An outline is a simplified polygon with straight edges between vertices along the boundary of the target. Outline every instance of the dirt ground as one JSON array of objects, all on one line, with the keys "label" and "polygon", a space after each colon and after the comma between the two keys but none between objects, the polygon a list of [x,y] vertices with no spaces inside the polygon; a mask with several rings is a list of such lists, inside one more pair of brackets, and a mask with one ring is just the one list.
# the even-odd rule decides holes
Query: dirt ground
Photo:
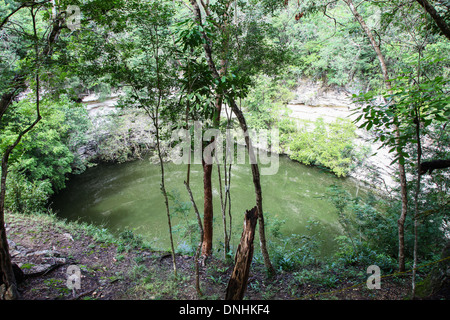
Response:
[{"label": "dirt ground", "polygon": [[[83,228],[65,224],[52,217],[17,215],[7,214],[6,219],[8,236],[12,261],[18,265],[25,275],[18,285],[22,300],[194,300],[203,299],[220,300],[224,298],[226,286],[233,267],[232,263],[225,263],[223,260],[211,257],[200,271],[200,282],[203,296],[198,297],[195,287],[195,274],[192,256],[176,255],[177,277],[174,281],[171,255],[166,252],[154,251],[143,246],[135,246],[131,238],[129,245],[124,241],[119,243],[99,237]],[[345,279],[334,285],[298,283],[295,272],[281,272],[269,279],[266,275],[264,266],[253,264],[245,297],[246,300],[403,300],[408,294],[410,281],[395,279],[383,279],[381,290],[368,290],[365,283]],[[71,289],[77,282],[67,283],[73,269],[79,274],[79,289]]]}]

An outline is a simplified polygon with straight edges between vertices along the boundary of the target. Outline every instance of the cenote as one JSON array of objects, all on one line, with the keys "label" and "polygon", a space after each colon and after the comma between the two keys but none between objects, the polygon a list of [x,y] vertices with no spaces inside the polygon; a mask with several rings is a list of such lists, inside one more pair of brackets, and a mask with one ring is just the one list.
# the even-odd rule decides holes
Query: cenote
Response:
[{"label": "cenote", "polygon": [[[114,233],[130,230],[141,235],[152,244],[152,248],[165,250],[170,249],[167,218],[162,194],[160,190],[161,177],[159,165],[145,159],[119,164],[101,164],[86,170],[83,174],[71,176],[66,188],[54,196],[52,207],[59,217],[89,223],[106,228]],[[336,249],[335,237],[343,233],[336,217],[338,212],[325,196],[327,188],[331,185],[335,184],[350,192],[354,196],[361,192],[358,182],[349,178],[338,178],[329,172],[292,161],[287,156],[279,156],[279,171],[274,175],[261,175],[264,215],[267,226],[267,240],[274,239],[269,229],[277,222],[282,222],[280,232],[285,235],[311,233],[307,228],[310,221],[320,221],[320,236],[323,241],[322,252],[327,255]],[[232,247],[236,248],[242,229],[244,212],[255,205],[255,197],[250,166],[246,164],[233,164],[231,177]],[[173,194],[177,195],[178,203],[183,202],[190,204],[188,194],[183,183],[186,178],[187,166],[167,162],[165,166],[166,189]],[[221,211],[217,167],[213,172],[214,224],[215,249],[220,249],[223,238],[223,225]],[[190,183],[197,206],[202,215],[203,206],[202,165],[191,165],[191,174]],[[181,237],[180,229],[188,220],[195,221],[195,214],[192,207],[188,215],[173,214],[175,248],[186,248],[186,238]],[[176,204],[173,200],[169,202],[174,213]],[[256,247],[260,240],[255,239]],[[195,238],[198,242],[198,232]]]}]

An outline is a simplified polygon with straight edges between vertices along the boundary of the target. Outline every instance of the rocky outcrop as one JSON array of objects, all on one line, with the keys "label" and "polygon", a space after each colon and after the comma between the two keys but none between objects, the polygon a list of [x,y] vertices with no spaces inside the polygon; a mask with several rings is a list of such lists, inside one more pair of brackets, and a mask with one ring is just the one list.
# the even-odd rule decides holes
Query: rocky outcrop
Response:
[{"label": "rocky outcrop", "polygon": [[[88,143],[78,149],[78,154],[82,161],[96,162],[101,161],[124,161],[138,157],[143,153],[155,148],[154,132],[148,115],[139,110],[125,111],[117,107],[122,94],[118,93],[104,100],[95,95],[86,96],[81,100],[85,104],[93,126]],[[339,118],[348,118],[354,121],[358,116],[355,112],[357,106],[352,102],[352,93],[346,89],[335,87],[324,87],[319,83],[304,80],[300,82],[295,92],[295,98],[287,106],[289,110],[288,116],[294,119],[309,121],[315,121],[319,118],[323,118],[327,122],[331,122]],[[396,183],[393,178],[396,170],[390,166],[392,158],[386,149],[378,149],[379,145],[373,144],[373,139],[366,130],[357,129],[356,133],[358,137],[356,143],[359,148],[370,146],[372,151],[362,165],[351,172],[351,177],[382,189],[395,187]],[[113,121],[111,115],[118,114]]]},{"label": "rocky outcrop", "polygon": [[91,139],[84,145],[77,149],[77,153],[80,158],[83,162],[86,162],[95,160],[98,155],[99,149],[97,140]]},{"label": "rocky outcrop", "polygon": [[[313,122],[320,118],[329,123],[335,121],[339,118],[355,121],[359,117],[358,107],[352,100],[352,93],[344,88],[332,87],[324,87],[319,83],[303,80],[296,90],[296,98],[287,105],[289,112],[289,117],[303,121],[309,121]],[[396,187],[398,183],[394,180],[395,174],[395,168],[391,164],[393,158],[386,148],[381,148],[381,144],[372,142],[374,139],[370,133],[363,129],[356,129],[357,138],[355,142],[357,147],[361,149],[366,148],[370,149],[368,156],[364,159],[363,163],[353,170],[350,174],[351,177],[383,190],[390,189]]]},{"label": "rocky outcrop", "polygon": [[349,108],[353,106],[352,93],[344,88],[333,86],[334,87],[325,86],[320,82],[316,82],[308,80],[300,80],[297,88],[295,92],[296,98],[289,104],[296,105],[303,105],[319,107],[326,107]]},{"label": "rocky outcrop", "polygon": [[35,250],[18,245],[11,240],[8,240],[11,258],[15,263],[14,271],[16,278],[19,284],[24,279],[43,275],[67,263],[67,259],[59,252],[53,249]]},{"label": "rocky outcrop", "polygon": [[88,113],[91,124],[91,129],[87,134],[88,138],[88,142],[82,146],[76,151],[81,163],[81,167],[88,163],[93,163],[103,161],[121,162],[137,158],[151,150],[153,150],[155,146],[153,126],[148,116],[143,110],[135,109],[125,109],[118,106],[123,93],[116,93],[103,100],[99,96],[92,94],[84,97],[82,100]]}]

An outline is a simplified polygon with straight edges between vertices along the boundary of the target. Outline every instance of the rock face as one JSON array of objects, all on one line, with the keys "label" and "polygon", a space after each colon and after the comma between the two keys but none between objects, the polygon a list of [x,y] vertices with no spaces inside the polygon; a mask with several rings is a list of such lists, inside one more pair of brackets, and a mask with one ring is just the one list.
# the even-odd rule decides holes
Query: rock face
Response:
[{"label": "rock face", "polygon": [[91,129],[87,134],[88,138],[88,142],[84,145],[78,148],[77,153],[80,159],[83,163],[105,161],[114,161],[123,162],[135,158],[139,158],[141,154],[153,149],[155,145],[152,123],[148,116],[143,110],[133,109],[123,109],[118,106],[124,93],[119,92],[113,94],[109,97],[103,100],[99,96],[92,94],[84,97],[81,101],[84,105],[88,113],[91,124]]},{"label": "rock face", "polygon": [[91,159],[95,159],[98,154],[99,150],[97,141],[93,139],[91,139],[83,146],[79,148],[78,148],[77,152],[81,159],[83,160],[90,161]]},{"label": "rock face", "polygon": [[[86,96],[81,100],[85,104],[93,125],[93,129],[88,143],[77,150],[81,159],[94,162],[117,157],[128,151],[139,154],[140,150],[151,150],[155,145],[153,130],[148,115],[141,113],[120,113],[117,105],[122,94],[118,93],[101,102],[97,95]],[[354,113],[356,106],[352,100],[352,92],[342,88],[325,88],[319,83],[304,80],[300,82],[295,92],[296,96],[287,106],[290,111],[289,116],[293,119],[309,121],[315,121],[319,118],[323,118],[325,122],[332,122],[339,118],[348,118],[354,121],[359,115]],[[363,166],[357,168],[351,173],[351,177],[369,184],[383,188],[387,187],[391,188],[397,185],[393,178],[396,170],[390,166],[392,158],[386,149],[378,149],[379,145],[372,143],[373,139],[367,131],[359,129],[355,132],[358,137],[356,142],[360,147],[371,146],[371,154],[365,161]],[[119,127],[115,121],[112,127],[110,119],[112,114],[119,114]],[[225,107],[223,111],[232,112]]]},{"label": "rock face", "polygon": [[[329,123],[336,121],[339,118],[355,121],[360,114],[356,113],[358,106],[352,100],[352,93],[342,88],[323,88],[320,83],[301,81],[299,86],[296,90],[296,98],[287,105],[290,112],[289,116],[294,119],[313,122],[320,118]],[[373,138],[370,133],[363,129],[356,129],[357,138],[356,143],[360,148],[364,147],[370,147],[371,151],[362,166],[355,169],[350,175],[352,178],[383,189],[396,187],[397,183],[394,179],[396,167],[390,165],[393,158],[386,148],[380,148],[382,144],[373,142]]]},{"label": "rock face", "polygon": [[353,106],[352,98],[352,94],[347,90],[343,88],[337,88],[323,87],[321,83],[305,80],[301,80],[296,90],[296,98],[290,104],[297,105],[304,105],[320,107],[345,107],[345,108]]}]

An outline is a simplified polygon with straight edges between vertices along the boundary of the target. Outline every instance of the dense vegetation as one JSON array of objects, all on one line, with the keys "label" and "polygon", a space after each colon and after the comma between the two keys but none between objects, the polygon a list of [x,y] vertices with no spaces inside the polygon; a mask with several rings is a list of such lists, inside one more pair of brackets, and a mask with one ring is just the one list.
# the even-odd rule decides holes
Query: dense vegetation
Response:
[{"label": "dense vegetation", "polygon": [[[448,238],[449,180],[448,170],[434,170],[426,174],[420,170],[424,161],[450,159],[449,99],[450,47],[449,39],[450,9],[448,1],[361,1],[357,5],[350,1],[277,1],[273,0],[161,1],[24,1],[0,0],[0,152],[2,156],[0,275],[4,284],[13,284],[3,219],[6,210],[25,214],[49,212],[48,201],[54,193],[64,188],[68,178],[101,161],[127,161],[153,152],[161,166],[161,190],[165,196],[170,236],[172,211],[185,211],[192,215],[190,242],[200,241],[203,257],[213,254],[208,232],[212,225],[211,165],[204,165],[205,186],[204,221],[191,205],[184,206],[164,189],[164,161],[176,145],[170,134],[180,128],[192,129],[193,121],[201,121],[206,129],[279,129],[281,152],[306,165],[316,165],[340,177],[346,177],[368,154],[355,143],[357,124],[392,153],[398,187],[386,191],[384,186],[374,186],[374,192],[365,198],[354,197],[333,185],[324,196],[335,206],[343,235],[336,239],[340,247],[335,256],[324,259],[319,250],[321,225],[310,220],[309,234],[285,236],[279,232],[283,221],[259,219],[261,252],[255,252],[255,260],[263,262],[269,275],[290,270],[302,281],[313,281],[316,270],[308,273],[309,265],[338,270],[358,266],[379,265],[384,272],[406,271],[438,260]],[[361,114],[356,124],[344,118],[330,124],[323,121],[297,123],[290,119],[286,104],[293,99],[296,87],[304,80],[319,83],[323,89],[338,89],[353,93]],[[91,91],[103,98],[120,91],[116,112],[107,116],[108,121],[93,124],[81,99]],[[257,209],[262,213],[258,167],[252,166]],[[223,217],[230,195],[226,167],[224,172],[222,211]],[[230,253],[229,236],[225,230],[224,251]],[[88,148],[96,149],[89,156],[81,155]],[[420,269],[419,276],[427,273],[430,267]],[[432,15],[423,2],[435,8]],[[223,116],[224,112],[233,112],[235,117]]]}]

